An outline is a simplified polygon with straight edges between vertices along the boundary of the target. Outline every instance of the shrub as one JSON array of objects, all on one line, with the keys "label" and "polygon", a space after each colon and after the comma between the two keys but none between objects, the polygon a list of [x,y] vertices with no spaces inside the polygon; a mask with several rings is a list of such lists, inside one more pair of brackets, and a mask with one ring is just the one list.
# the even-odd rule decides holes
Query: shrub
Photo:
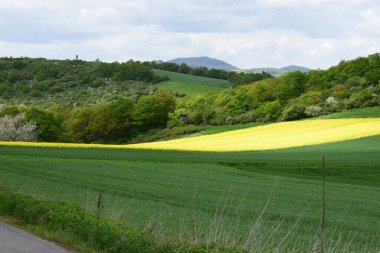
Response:
[{"label": "shrub", "polygon": [[310,117],[315,117],[320,116],[323,112],[322,108],[320,106],[312,105],[313,106],[308,106],[305,110],[305,114]]},{"label": "shrub", "polygon": [[264,121],[276,121],[280,116],[282,112],[282,107],[281,103],[277,100],[276,101],[264,103],[258,110],[260,117],[261,120]]},{"label": "shrub", "polygon": [[329,105],[334,105],[338,103],[337,99],[335,97],[331,96],[326,99],[326,104]]},{"label": "shrub", "polygon": [[284,121],[288,121],[301,119],[306,117],[305,110],[306,108],[304,107],[306,106],[294,104],[296,105],[291,105],[286,108],[285,109],[282,114],[280,119]]},{"label": "shrub", "polygon": [[351,109],[354,108],[362,108],[367,107],[374,106],[377,104],[376,99],[376,97],[367,89],[357,92],[352,94],[347,102],[347,107]]}]

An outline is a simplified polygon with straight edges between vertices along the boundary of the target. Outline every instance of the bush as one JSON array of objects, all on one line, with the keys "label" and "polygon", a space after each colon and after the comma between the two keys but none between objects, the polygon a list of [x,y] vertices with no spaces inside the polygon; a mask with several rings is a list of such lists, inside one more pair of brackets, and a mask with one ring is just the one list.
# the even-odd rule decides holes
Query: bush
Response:
[{"label": "bush", "polygon": [[280,116],[282,112],[282,107],[281,103],[277,100],[276,101],[264,103],[258,110],[260,117],[261,120],[267,122],[272,121],[276,121]]},{"label": "bush", "polygon": [[315,117],[320,116],[323,112],[322,108],[320,106],[312,105],[313,106],[308,106],[305,110],[305,114],[310,117]]},{"label": "bush", "polygon": [[305,110],[306,108],[304,107],[306,106],[294,104],[296,105],[291,105],[286,108],[285,109],[282,114],[280,119],[283,121],[288,121],[301,119],[306,117]]},{"label": "bush", "polygon": [[349,109],[356,108],[361,108],[374,106],[377,104],[376,97],[367,89],[357,92],[352,94],[347,102],[347,106]]}]

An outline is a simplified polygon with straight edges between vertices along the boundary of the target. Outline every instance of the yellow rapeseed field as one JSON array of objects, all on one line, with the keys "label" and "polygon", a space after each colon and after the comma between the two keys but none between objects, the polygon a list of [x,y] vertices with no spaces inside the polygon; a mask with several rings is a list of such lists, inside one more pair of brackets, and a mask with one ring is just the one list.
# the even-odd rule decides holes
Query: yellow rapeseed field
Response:
[{"label": "yellow rapeseed field", "polygon": [[0,142],[0,145],[21,146],[60,147],[95,148],[115,148],[138,149],[170,150],[193,151],[213,151],[217,152],[236,151],[246,151],[269,150],[305,146],[355,139],[369,136],[380,135],[380,118],[358,118],[354,119],[323,119],[276,123],[262,126],[239,130],[230,131],[211,135],[198,136],[172,140],[148,143],[124,145],[81,144],[55,143],[38,143],[16,142]]}]

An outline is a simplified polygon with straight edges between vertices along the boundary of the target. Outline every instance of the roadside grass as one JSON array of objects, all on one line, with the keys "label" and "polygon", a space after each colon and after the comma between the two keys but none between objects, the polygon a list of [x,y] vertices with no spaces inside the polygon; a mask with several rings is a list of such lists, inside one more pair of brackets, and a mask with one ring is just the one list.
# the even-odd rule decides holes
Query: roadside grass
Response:
[{"label": "roadside grass", "polygon": [[[43,239],[54,243],[66,249],[70,252],[77,253],[101,253],[101,251],[97,250],[93,247],[71,233],[67,233],[67,231],[49,229],[46,225],[36,224],[28,224],[19,217],[13,216],[1,216],[1,215],[5,215],[1,212],[0,213],[0,220],[6,223],[19,228]],[[15,193],[12,190],[11,194]]]},{"label": "roadside grass", "polygon": [[168,89],[174,92],[182,94],[190,95],[192,96],[212,92],[217,92],[230,87],[229,81],[225,80],[203,77],[167,71],[155,69],[154,71],[157,75],[162,76],[167,76],[171,80],[161,82],[154,85],[161,89]]},{"label": "roadside grass", "polygon": [[117,253],[121,252],[152,253],[194,253],[199,252],[244,253],[247,251],[230,247],[225,247],[214,244],[209,245],[203,244],[180,243],[175,241],[159,241],[154,238],[152,234],[122,222],[107,218],[102,218],[98,219],[95,214],[91,213],[76,205],[59,201],[45,200],[34,198],[24,194],[16,193],[5,188],[0,188],[0,215],[5,216],[14,223],[18,223],[22,226],[26,226],[37,234],[41,234],[46,238],[56,240],[82,252],[102,252]]},{"label": "roadside grass", "polygon": [[[349,141],[299,148],[269,151],[220,153],[130,150],[11,147],[0,147],[0,185],[31,194],[42,199],[61,200],[78,205],[91,212],[95,212],[96,198],[100,191],[104,193],[104,216],[129,224],[152,235],[160,241],[176,241],[198,243],[216,243],[250,248],[259,247],[274,251],[276,244],[286,237],[285,244],[280,246],[280,251],[310,251],[311,244],[318,248],[316,237],[320,224],[321,202],[321,157],[325,154],[327,162],[327,196],[326,237],[329,241],[325,247],[332,247],[336,243],[349,247],[351,252],[361,251],[365,246],[368,252],[377,252],[380,248],[380,214],[376,211],[380,209],[380,135]],[[247,238],[253,234],[264,237],[255,237],[260,243],[247,245]]]}]

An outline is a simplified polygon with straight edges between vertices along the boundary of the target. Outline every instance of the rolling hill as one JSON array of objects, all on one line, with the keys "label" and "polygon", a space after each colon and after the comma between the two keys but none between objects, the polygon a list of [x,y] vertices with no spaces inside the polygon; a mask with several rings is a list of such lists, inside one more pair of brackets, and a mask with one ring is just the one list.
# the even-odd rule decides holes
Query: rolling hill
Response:
[{"label": "rolling hill", "polygon": [[272,75],[276,77],[278,77],[286,73],[294,71],[299,71],[304,73],[310,71],[311,69],[305,67],[299,66],[291,65],[289,66],[288,66],[280,68],[269,68],[271,67],[263,68],[255,68],[244,70],[243,71],[250,73],[262,73],[263,71]]},{"label": "rolling hill", "polygon": [[167,76],[170,80],[157,83],[154,85],[160,89],[167,89],[172,91],[176,93],[190,95],[197,95],[212,92],[216,92],[231,87],[230,83],[226,80],[217,79],[197,76],[192,75],[173,72],[162,70],[154,69],[155,74],[162,77]]},{"label": "rolling hill", "polygon": [[281,70],[284,70],[288,72],[294,71],[307,72],[311,70],[312,69],[300,66],[292,65],[288,65],[290,66],[282,67]]}]

